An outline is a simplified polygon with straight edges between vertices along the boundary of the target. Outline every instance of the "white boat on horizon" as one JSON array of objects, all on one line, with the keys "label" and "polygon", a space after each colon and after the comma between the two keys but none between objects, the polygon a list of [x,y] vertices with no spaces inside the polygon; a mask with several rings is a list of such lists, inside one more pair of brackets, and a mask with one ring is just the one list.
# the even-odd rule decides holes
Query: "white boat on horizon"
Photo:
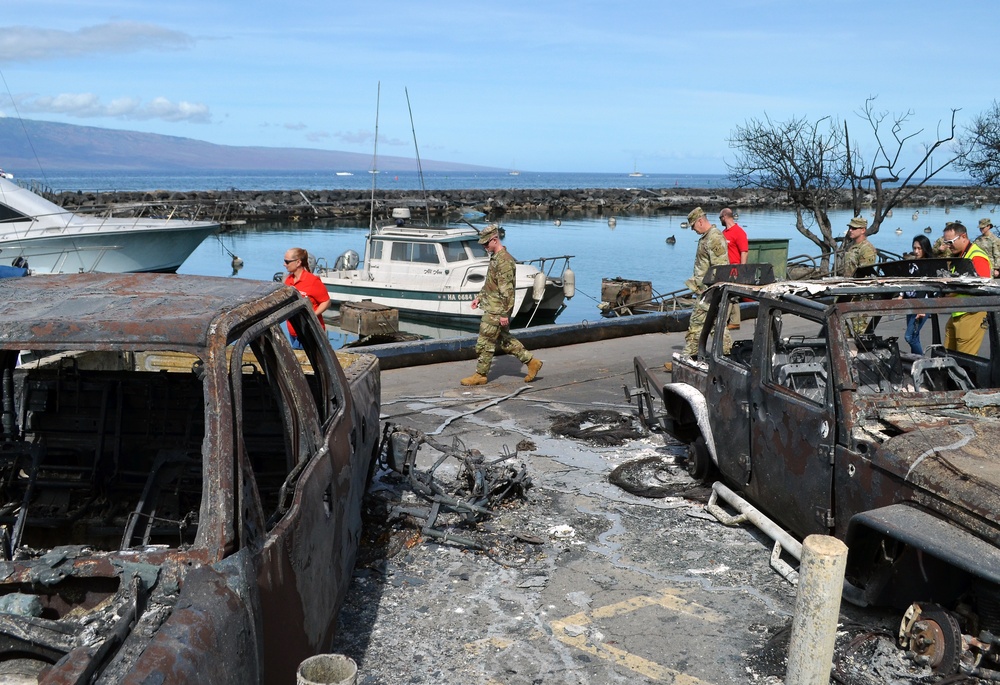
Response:
[{"label": "white boat on horizon", "polygon": [[[481,309],[472,309],[471,302],[483,287],[490,258],[478,242],[479,232],[472,226],[436,227],[411,224],[409,208],[395,208],[392,213],[392,221],[372,227],[366,239],[363,261],[354,250],[345,251],[331,268],[321,261],[315,270],[335,303],[369,301],[399,310],[401,317],[416,317],[420,319],[476,322],[481,316]],[[514,327],[553,322],[565,306],[564,301],[575,293],[575,278],[569,264],[572,255],[517,262],[515,281]]]},{"label": "white boat on horizon", "polygon": [[336,177],[337,176],[353,176],[353,172],[341,171],[339,172],[335,172]]},{"label": "white boat on horizon", "polygon": [[214,222],[138,217],[117,217],[90,215],[69,211],[31,191],[4,178],[0,178],[0,263],[25,267],[33,274],[100,272],[106,273],[153,272],[174,273],[204,239],[220,230],[220,223]]}]

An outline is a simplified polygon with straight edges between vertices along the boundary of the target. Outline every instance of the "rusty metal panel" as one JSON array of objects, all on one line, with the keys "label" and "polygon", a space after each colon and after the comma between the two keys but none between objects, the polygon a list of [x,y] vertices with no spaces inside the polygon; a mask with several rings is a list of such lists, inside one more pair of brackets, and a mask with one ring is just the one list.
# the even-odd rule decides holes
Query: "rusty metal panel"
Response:
[{"label": "rusty metal panel", "polygon": [[167,274],[77,274],[0,280],[0,346],[7,341],[31,341],[36,349],[55,346],[68,347],[113,341],[120,346],[145,345],[206,346],[213,321],[225,315],[251,306],[258,311],[293,301],[297,296],[292,288],[272,282]]}]

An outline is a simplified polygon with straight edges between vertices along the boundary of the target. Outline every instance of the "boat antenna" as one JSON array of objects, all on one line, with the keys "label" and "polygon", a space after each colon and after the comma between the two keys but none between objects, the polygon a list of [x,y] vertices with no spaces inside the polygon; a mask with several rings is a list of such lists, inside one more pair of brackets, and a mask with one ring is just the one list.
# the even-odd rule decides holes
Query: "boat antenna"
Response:
[{"label": "boat antenna", "polygon": [[408,90],[404,87],[407,103],[416,154],[416,158],[420,183],[424,201],[427,225],[430,225],[430,221],[429,206],[422,172],[422,168],[417,141],[410,102],[408,94]]},{"label": "boat antenna", "polygon": [[377,150],[378,128],[380,97],[380,82],[379,80],[377,90],[376,116],[375,125],[374,146],[372,168],[372,189],[371,194],[370,217],[369,234],[373,232],[374,224],[375,202],[376,181],[378,173],[377,166]]},{"label": "boat antenna", "polygon": [[44,182],[48,186],[48,180],[32,141],[25,126],[24,121],[20,114],[15,100],[9,88],[2,70],[0,70],[0,78],[3,82],[4,86],[25,136],[27,142],[31,150]]}]

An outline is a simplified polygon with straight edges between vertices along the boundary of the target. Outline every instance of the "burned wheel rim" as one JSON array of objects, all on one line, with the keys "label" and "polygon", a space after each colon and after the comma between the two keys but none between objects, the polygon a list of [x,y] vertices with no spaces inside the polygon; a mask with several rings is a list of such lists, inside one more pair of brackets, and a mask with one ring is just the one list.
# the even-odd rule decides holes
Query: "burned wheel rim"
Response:
[{"label": "burned wheel rim", "polygon": [[899,637],[900,646],[910,652],[919,663],[926,663],[935,673],[942,674],[958,673],[962,654],[962,633],[956,618],[949,612],[938,605],[913,603],[906,611],[901,622]]}]

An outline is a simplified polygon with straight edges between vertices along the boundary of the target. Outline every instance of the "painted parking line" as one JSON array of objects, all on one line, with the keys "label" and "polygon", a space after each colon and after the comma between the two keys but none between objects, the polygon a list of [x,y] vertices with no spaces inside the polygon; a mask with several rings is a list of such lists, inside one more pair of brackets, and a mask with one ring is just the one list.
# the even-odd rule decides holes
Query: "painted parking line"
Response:
[{"label": "painted parking line", "polygon": [[598,620],[605,620],[623,616],[641,609],[657,606],[672,612],[686,615],[714,623],[720,623],[724,620],[722,616],[707,608],[677,596],[676,591],[667,591],[658,596],[640,596],[549,622],[555,638],[590,655],[613,662],[649,679],[668,681],[677,685],[710,685],[708,682],[602,642],[595,643],[588,638],[586,627]]}]

